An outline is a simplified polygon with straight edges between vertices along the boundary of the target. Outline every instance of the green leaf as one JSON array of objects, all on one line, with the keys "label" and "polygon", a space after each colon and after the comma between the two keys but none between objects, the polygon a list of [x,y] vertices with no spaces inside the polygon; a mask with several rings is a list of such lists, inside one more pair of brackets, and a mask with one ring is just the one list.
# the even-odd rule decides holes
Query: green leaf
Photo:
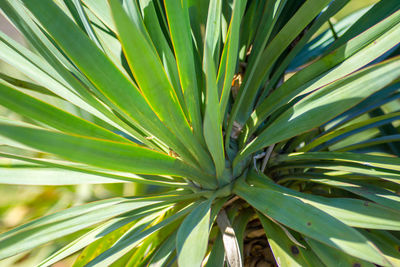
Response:
[{"label": "green leaf", "polygon": [[[257,187],[253,187],[243,182],[239,182],[234,188],[234,192],[244,199],[262,213],[295,230],[309,237],[317,240],[327,245],[341,250],[348,254],[379,264],[386,264],[387,262],[375,247],[370,244],[367,239],[354,229],[348,226],[339,220],[323,211],[291,195],[284,191],[279,191],[275,188]],[[283,208],[286,212],[281,212]],[[280,202],[279,206],[275,204]]]},{"label": "green leaf", "polygon": [[342,162],[333,162],[315,161],[307,163],[300,162],[289,165],[285,165],[284,169],[285,168],[310,168],[336,171],[355,174],[361,175],[366,180],[378,180],[382,179],[398,184],[400,183],[400,175],[398,171],[379,168],[373,167],[367,164],[362,164]]},{"label": "green leaf", "polygon": [[75,94],[54,78],[55,77],[59,77],[52,67],[44,60],[35,54],[7,36],[2,32],[0,32],[0,48],[2,52],[0,58],[1,59],[13,66],[35,81],[40,85],[46,86],[51,92],[85,110],[101,118],[105,117],[100,115],[100,113],[91,107]]},{"label": "green leaf", "polygon": [[259,61],[263,51],[268,41],[276,23],[277,19],[279,18],[282,11],[287,1],[288,0],[277,0],[275,1],[269,1],[267,2],[260,21],[259,29],[255,37],[253,46],[249,61],[251,68],[254,68]]},{"label": "green leaf", "polygon": [[282,86],[273,91],[255,110],[247,122],[246,125],[243,138],[249,138],[259,125],[269,116],[274,112],[286,104],[295,97],[319,88],[337,80],[353,72],[377,58],[399,43],[398,35],[399,37],[400,27],[398,23],[400,20],[400,11],[399,11],[355,38],[349,41],[349,43],[341,46],[334,51],[294,74],[288,81],[284,82]]},{"label": "green leaf", "polygon": [[[160,221],[149,220],[145,220],[142,224],[143,227],[140,227],[140,229],[135,228],[131,229],[107,250],[102,253],[87,264],[88,267],[93,266],[108,266],[113,263],[120,258],[143,242],[146,238],[174,222],[176,223],[178,221],[193,208],[193,204],[180,210],[167,218],[164,218]],[[144,230],[142,229],[147,228]]]},{"label": "green leaf", "polygon": [[210,215],[212,199],[201,202],[187,217],[186,217],[179,228],[176,239],[176,245],[178,260],[178,264],[181,266],[200,266],[205,256],[207,250],[210,222]]},{"label": "green leaf", "polygon": [[[80,162],[95,166],[112,170],[131,172],[141,174],[176,175],[190,178],[192,171],[194,170],[179,160],[164,154],[147,149],[143,147],[123,143],[113,142],[91,138],[43,130],[34,128],[22,127],[1,123],[0,126],[0,134],[19,142],[34,148],[58,155],[62,157],[76,162]],[[198,179],[193,179],[199,181],[205,178]]]},{"label": "green leaf", "polygon": [[79,16],[79,18],[84,27],[85,30],[88,35],[93,42],[101,49],[102,49],[102,45],[101,45],[99,40],[95,33],[86,13],[84,9],[80,0],[72,0],[73,3]]},{"label": "green leaf", "polygon": [[[112,219],[104,223],[85,234],[81,236],[62,248],[58,250],[41,262],[38,266],[49,266],[73,254],[86,247],[91,247],[93,243],[97,249],[101,245],[109,244],[100,239],[110,238],[124,232],[129,229],[133,221],[134,224],[136,220],[146,216],[156,213],[161,209],[158,207],[154,209],[147,209],[140,213],[138,213],[134,216],[125,217]],[[75,263],[75,264],[82,259],[81,255]]]},{"label": "green leaf", "polygon": [[264,130],[249,144],[241,151],[235,160],[236,164],[240,160],[262,148],[278,142],[282,141],[318,126],[353,106],[366,97],[381,89],[397,79],[400,75],[400,59],[397,57],[384,63],[378,64],[355,73],[343,79],[322,88],[308,95],[282,114]]},{"label": "green leaf", "polygon": [[[306,44],[311,46],[313,41],[321,41],[319,36],[315,37],[315,36],[322,26],[327,23],[329,24],[332,17],[340,11],[351,0],[338,0],[330,3],[317,17],[316,19],[309,24],[292,44],[287,52],[284,52],[282,56],[285,57],[279,63],[279,67],[277,67],[272,74],[268,82],[262,92],[259,98],[256,102],[256,106],[265,99],[266,96],[270,93],[272,88],[277,85],[282,76],[286,72],[290,72],[292,63],[296,63],[296,65],[300,66],[305,65],[297,58]],[[312,57],[312,51],[306,50],[305,55]],[[332,34],[334,32],[328,31]],[[354,19],[350,21],[354,22]]]},{"label": "green leaf", "polygon": [[168,237],[155,253],[151,259],[148,265],[150,267],[154,267],[163,266],[167,263],[175,249],[176,232],[175,232]]},{"label": "green leaf", "polygon": [[274,255],[275,259],[279,266],[322,266],[322,264],[319,260],[314,253],[293,243],[282,229],[277,225],[263,215],[258,212],[258,216],[261,222],[268,240],[269,245]]},{"label": "green leaf", "polygon": [[244,241],[245,236],[248,222],[254,217],[254,210],[250,208],[251,209],[246,209],[239,212],[239,213],[234,220],[232,225],[234,230],[236,234],[239,245],[240,251],[243,251]]},{"label": "green leaf", "polygon": [[374,229],[381,229],[398,231],[400,228],[400,212],[389,209],[391,208],[383,207],[372,202],[353,199],[343,198],[325,199],[314,197],[316,198],[310,198],[311,202],[305,201],[316,207],[337,218],[348,225],[354,227]]},{"label": "green leaf", "polygon": [[307,243],[311,246],[311,248],[318,256],[326,266],[359,266],[374,267],[375,265],[371,263],[352,257],[344,253],[339,250],[332,248],[312,239],[306,238]]},{"label": "green leaf", "polygon": [[350,226],[355,227],[375,229],[380,229],[397,230],[400,226],[400,212],[371,202],[357,199],[336,197],[337,198],[330,198],[307,194],[295,191],[291,189],[280,186],[273,183],[267,178],[262,179],[261,176],[253,175],[249,175],[249,181],[260,187],[272,188],[286,193],[297,198],[303,202],[317,208]]},{"label": "green leaf", "polygon": [[6,167],[0,166],[0,184],[29,185],[67,185],[90,184],[119,183],[123,182],[127,182],[115,179],[114,179],[88,174],[57,169],[47,168],[42,168],[38,166],[26,167]]},{"label": "green leaf", "polygon": [[[144,175],[140,176],[131,173],[123,172],[117,172],[113,171],[107,172],[103,169],[94,169],[84,165],[71,164],[70,162],[52,160],[40,158],[36,158],[0,152],[0,156],[9,159],[22,161],[39,165],[41,167],[46,167],[52,170],[61,172],[63,169],[76,176],[78,172],[80,176],[85,177],[91,181],[95,177],[101,181],[128,182],[135,182],[143,184],[150,184],[171,187],[187,187],[187,185],[182,183],[175,183],[173,179],[159,176]],[[46,181],[50,184],[54,184],[60,181],[53,179]],[[66,182],[64,179],[63,183],[69,183],[74,182],[72,178]],[[39,182],[29,178],[29,183]],[[13,162],[12,162],[5,166],[11,167],[13,166]],[[8,179],[8,180],[3,183],[14,183]],[[24,150],[24,152],[32,153],[33,151]],[[39,177],[41,181],[45,177]],[[28,182],[25,178],[22,180]]]},{"label": "green leaf", "polygon": [[310,152],[302,153],[300,152],[278,157],[276,161],[284,161],[293,165],[303,165],[305,164],[304,160],[308,162],[308,168],[311,164],[313,168],[322,168],[347,171],[363,174],[369,176],[373,176],[396,183],[400,183],[400,160],[394,157],[380,156],[347,152],[329,152],[328,154],[325,152]]},{"label": "green leaf", "polygon": [[82,1],[88,9],[94,13],[108,28],[114,32],[116,32],[114,23],[109,6],[107,2],[107,0],[82,0]]},{"label": "green leaf", "polygon": [[[129,223],[108,234],[101,239],[91,244],[85,248],[74,263],[73,267],[82,267],[87,266],[90,262],[103,253],[112,248],[112,246],[125,236],[128,232],[132,233],[136,233],[141,231],[151,223],[151,221],[157,220],[159,216],[166,212],[171,207],[159,211],[155,210],[155,211],[145,216],[143,216],[138,220],[135,221],[129,220],[129,216],[125,221]],[[123,258],[129,258],[132,254],[130,250]]]},{"label": "green leaf", "polygon": [[166,15],[168,20],[170,35],[177,63],[181,86],[193,129],[194,134],[201,140],[202,127],[202,123],[200,105],[200,88],[198,88],[198,78],[196,72],[195,65],[196,65],[193,45],[192,41],[188,5],[187,1],[169,0],[164,2]]},{"label": "green leaf", "polygon": [[28,250],[45,243],[96,224],[129,211],[134,211],[141,212],[142,207],[146,209],[152,205],[160,206],[161,205],[166,205],[165,198],[158,198],[143,198],[131,199],[117,198],[100,201],[72,208],[50,215],[41,218],[26,224],[0,235],[0,242],[1,246],[0,257],[2,259],[19,253]]},{"label": "green leaf", "polygon": [[217,178],[221,179],[218,183],[223,184],[229,182],[221,180],[225,167],[225,159],[223,142],[221,118],[218,92],[216,72],[216,63],[214,60],[217,47],[220,35],[220,17],[222,2],[219,0],[212,0],[209,4],[207,21],[204,45],[203,54],[203,70],[205,75],[206,85],[206,89],[205,110],[203,126],[204,138],[215,165]]},{"label": "green leaf", "polygon": [[383,254],[386,258],[392,265],[393,266],[398,266],[400,263],[400,259],[398,256],[399,251],[400,247],[400,240],[387,231],[378,231],[374,230],[370,231],[365,231],[365,230],[361,232],[367,237],[381,250]]},{"label": "green leaf", "polygon": [[400,159],[396,157],[392,157],[375,155],[365,154],[346,152],[295,152],[297,153],[285,154],[280,155],[272,161],[276,163],[297,161],[304,160],[314,160],[312,159],[323,160],[339,161],[354,163],[363,163],[366,165],[390,169],[393,170],[400,170]]},{"label": "green leaf", "polygon": [[365,140],[365,141],[360,142],[349,145],[342,148],[335,149],[335,151],[345,152],[348,151],[352,151],[365,148],[372,147],[378,145],[386,144],[387,145],[391,145],[391,143],[395,143],[400,141],[400,134],[396,134],[392,135],[389,135],[381,137],[374,138]]},{"label": "green leaf", "polygon": [[[204,124],[203,128],[205,141],[212,156],[215,166],[216,170],[217,178],[221,177],[225,168],[225,161],[222,132],[221,117],[219,106],[218,93],[216,79],[216,75],[215,68],[210,49],[205,43],[203,64],[206,80],[206,96],[205,107]],[[220,180],[220,183],[229,182]]]},{"label": "green leaf", "polygon": [[58,97],[57,95],[53,93],[48,89],[42,86],[26,80],[15,78],[3,73],[0,73],[0,79],[1,79],[14,86],[43,94],[51,96]]},{"label": "green leaf", "polygon": [[222,240],[222,236],[220,232],[218,232],[217,236],[211,248],[211,250],[207,258],[207,262],[205,266],[205,267],[224,266],[225,254],[224,244]]},{"label": "green leaf", "polygon": [[227,107],[231,90],[232,80],[235,73],[238,59],[239,39],[240,25],[240,21],[242,17],[245,5],[247,1],[240,1],[236,0],[233,5],[232,15],[228,30],[227,40],[223,50],[217,78],[218,90],[220,98],[220,114],[221,124],[223,122]]},{"label": "green leaf", "polygon": [[310,172],[310,173],[286,175],[278,181],[281,184],[289,180],[297,180],[308,181],[312,182],[319,183],[342,189],[353,193],[387,207],[393,209],[400,211],[400,197],[393,192],[382,187],[371,185],[366,182],[362,182],[351,179],[350,174],[347,179],[341,176],[320,174],[321,173],[314,173]]},{"label": "green leaf", "polygon": [[346,43],[350,40],[355,37],[361,32],[365,31],[377,24],[384,18],[388,17],[399,10],[400,6],[399,2],[395,0],[388,0],[384,2],[378,2],[376,3],[364,13],[362,17],[358,18],[356,22],[351,23],[351,27],[349,27],[343,35],[337,40],[335,42],[327,51],[327,53]]},{"label": "green leaf", "polygon": [[129,142],[127,139],[108,131],[98,126],[48,104],[37,99],[20,92],[5,84],[0,83],[0,104],[17,113],[44,123],[56,129],[69,133],[121,142]]},{"label": "green leaf", "polygon": [[160,21],[157,12],[156,1],[150,0],[139,0],[140,6],[143,16],[143,20],[147,30],[162,62],[165,70],[174,89],[179,100],[180,104],[186,115],[186,118],[190,118],[188,113],[181,86],[178,72],[177,63],[169,43],[169,35],[166,36],[163,31],[162,25],[162,21]]},{"label": "green leaf", "polygon": [[87,8],[83,8],[87,14],[92,26],[95,33],[101,45],[105,55],[110,58],[113,63],[118,67],[121,72],[128,76],[132,76],[128,66],[127,65],[125,56],[122,56],[122,47],[115,33],[108,28],[96,15]]},{"label": "green leaf", "polygon": [[217,50],[218,44],[220,40],[221,34],[221,18],[222,0],[212,0],[209,2],[208,11],[207,22],[205,35],[204,46],[209,49],[210,59],[213,59],[219,54]]},{"label": "green leaf", "polygon": [[[129,259],[128,265],[132,266],[133,265],[138,262],[142,262],[148,264],[148,262],[152,257],[158,247],[161,246],[164,241],[173,235],[175,235],[178,227],[183,218],[180,218],[172,223],[174,224],[169,224],[162,228],[162,231],[157,231],[152,234],[146,238],[143,242],[141,242],[140,246],[134,249],[134,254]],[[174,208],[167,211],[159,217],[158,221],[166,219],[173,215],[177,210],[177,206],[182,206],[183,202],[175,206],[175,210]],[[114,263],[117,264],[117,262]]]},{"label": "green leaf", "polygon": [[[93,95],[88,92],[86,86],[93,92],[98,93],[98,89],[92,85],[82,73],[77,70],[51,42],[47,38],[39,28],[36,23],[31,20],[25,11],[26,10],[19,1],[11,1],[13,2],[2,1],[0,5],[18,28],[28,39],[31,43],[39,52],[43,56],[44,60],[38,56],[1,33],[0,34],[6,46],[2,47],[2,51],[7,51],[4,54],[5,60],[40,84],[46,86],[50,91],[92,114],[118,129],[128,132],[143,143],[153,147],[151,142],[146,139],[140,134],[132,128],[127,126],[124,122],[97,100]],[[110,102],[100,94],[96,94],[101,100]],[[79,77],[80,81],[75,78]]]},{"label": "green leaf", "polygon": [[[305,146],[298,150],[300,152],[304,152],[312,150],[318,146],[318,150],[323,150],[324,148],[334,144],[340,141],[344,138],[349,136],[349,135],[358,133],[365,130],[378,127],[399,119],[400,119],[400,112],[390,113],[385,115],[379,116],[369,119],[364,120],[360,122],[354,123],[336,130],[330,131],[313,140],[313,141],[309,143]],[[340,137],[343,135],[341,139]]]},{"label": "green leaf", "polygon": [[[88,78],[112,105],[116,106],[123,111],[124,118],[131,122],[136,126],[149,132],[161,140],[165,142],[175,151],[183,157],[187,157],[190,161],[192,157],[182,144],[157,117],[148,104],[146,100],[136,87],[90,40],[87,36],[83,34],[75,24],[50,0],[39,0],[29,1],[23,0],[24,4],[36,17],[72,61]],[[55,21],[59,23],[52,23]]]},{"label": "green leaf", "polygon": [[[87,90],[87,88],[96,93],[98,93],[97,88],[91,84],[83,74],[61,52],[61,48],[39,27],[37,23],[20,1],[2,1],[0,5],[5,11],[10,19],[42,57],[43,59],[32,56],[30,51],[8,40],[9,46],[23,56],[30,55],[26,58],[36,66],[30,72],[31,78],[48,87],[50,85],[37,78],[37,72],[36,68],[40,69],[67,89],[83,98],[85,102],[80,99],[76,100],[76,105],[81,106],[85,105],[85,109],[97,116],[101,115],[101,113],[94,114],[95,110],[88,105],[89,104],[108,116],[110,112],[101,105]],[[62,97],[66,93],[56,88],[50,88]],[[105,101],[105,98],[98,94],[96,96]],[[23,65],[18,65],[19,68],[23,68]]]},{"label": "green leaf", "polygon": [[[295,14],[285,25],[264,50],[257,63],[254,63],[251,71],[247,71],[242,85],[232,110],[229,123],[232,127],[234,121],[243,124],[252,110],[252,106],[259,87],[270,72],[273,65],[279,57],[290,44],[300,33],[321,11],[330,1],[328,0],[309,0],[304,3]],[[230,135],[230,130],[228,132]]]},{"label": "green leaf", "polygon": [[250,1],[248,5],[242,7],[246,9],[242,20],[240,32],[241,39],[239,45],[239,59],[242,61],[246,60],[247,52],[251,49],[250,47],[256,35],[258,30],[261,28],[260,25],[261,18],[264,10],[272,6],[267,7],[266,1]]},{"label": "green leaf", "polygon": [[141,91],[159,118],[174,134],[178,136],[203,168],[207,169],[212,173],[212,163],[209,156],[191,132],[190,127],[185,117],[184,113],[173,88],[166,74],[161,61],[156,53],[153,44],[147,41],[148,35],[143,34],[138,26],[129,19],[118,0],[109,0],[112,13],[123,48],[134,77]]}]

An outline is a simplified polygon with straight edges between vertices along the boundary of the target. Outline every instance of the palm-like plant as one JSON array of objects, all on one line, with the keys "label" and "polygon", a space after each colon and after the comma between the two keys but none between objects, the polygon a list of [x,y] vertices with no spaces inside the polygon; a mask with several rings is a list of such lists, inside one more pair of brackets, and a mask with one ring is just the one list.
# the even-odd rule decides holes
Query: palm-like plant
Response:
[{"label": "palm-like plant", "polygon": [[[5,137],[0,156],[11,159],[11,166],[29,168],[31,174],[40,171],[40,175],[16,181],[1,174],[1,182],[60,185],[67,184],[134,182],[165,187],[165,194],[112,198],[74,207],[35,220],[0,235],[0,258],[9,257],[81,230],[82,235],[44,260],[40,265],[48,266],[83,249],[76,262],[76,266],[167,266],[175,261],[180,266],[223,266],[225,261],[231,266],[251,265],[272,259],[263,254],[259,257],[251,256],[256,244],[271,251],[278,266],[399,266],[400,190],[400,136],[397,127],[400,114],[395,103],[399,96],[400,59],[397,55],[400,38],[400,5],[398,0],[385,0],[334,25],[330,18],[347,5],[349,0],[258,1],[254,0],[211,1],[147,0],[2,0],[0,5],[4,13],[30,43],[28,49],[1,33],[0,58],[29,76],[29,81],[1,74],[0,104],[26,118],[25,122],[2,118],[0,122],[0,135]],[[75,114],[65,110],[65,102],[73,103]],[[328,23],[329,29],[313,38]]]}]

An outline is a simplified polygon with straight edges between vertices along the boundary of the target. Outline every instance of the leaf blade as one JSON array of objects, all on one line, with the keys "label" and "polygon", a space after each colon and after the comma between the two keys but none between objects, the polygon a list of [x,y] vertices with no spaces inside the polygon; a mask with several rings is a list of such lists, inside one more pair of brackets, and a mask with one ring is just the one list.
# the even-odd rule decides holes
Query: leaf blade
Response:
[{"label": "leaf blade", "polygon": [[[264,130],[249,144],[241,151],[235,160],[236,162],[261,148],[289,138],[318,126],[353,106],[364,98],[386,86],[398,78],[400,74],[400,58],[398,57],[383,63],[365,69],[327,86],[307,96],[287,110],[273,122]],[[290,123],[290,129],[286,128]]]},{"label": "leaf blade", "polygon": [[[181,266],[200,266],[202,262],[206,252],[208,241],[210,219],[211,205],[211,201],[207,200],[199,204],[185,219],[182,223],[178,230],[176,240],[176,246],[178,258],[178,264]],[[194,246],[197,249],[193,249]]]},{"label": "leaf blade", "polygon": [[77,161],[102,168],[113,170],[145,174],[159,174],[185,176],[191,177],[192,169],[179,160],[164,154],[147,149],[139,146],[90,138],[79,136],[65,134],[27,127],[21,127],[4,123],[0,123],[0,134],[10,138],[26,145],[55,154],[73,161]]},{"label": "leaf blade", "polygon": [[[247,201],[261,212],[273,218],[279,222],[295,230],[330,246],[342,250],[351,255],[380,264],[385,264],[386,260],[382,256],[368,241],[367,239],[354,229],[346,225],[332,216],[303,202],[295,200],[285,193],[277,191],[274,189],[262,189],[249,186],[243,182],[234,188],[234,192]],[[281,208],[273,203],[280,203],[280,206],[285,206],[286,212],[281,212]],[[308,215],[305,221],[304,212]]]}]

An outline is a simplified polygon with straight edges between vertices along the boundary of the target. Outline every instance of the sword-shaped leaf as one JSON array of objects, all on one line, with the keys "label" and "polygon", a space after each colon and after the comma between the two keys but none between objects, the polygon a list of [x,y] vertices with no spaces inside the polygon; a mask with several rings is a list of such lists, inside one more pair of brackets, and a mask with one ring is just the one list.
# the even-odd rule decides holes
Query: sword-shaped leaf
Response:
[{"label": "sword-shaped leaf", "polygon": [[[29,1],[23,0],[24,4],[35,16],[71,60],[87,77],[105,97],[109,101],[114,105],[120,108],[126,116],[125,118],[132,121],[135,126],[143,128],[154,136],[158,138],[169,145],[172,149],[183,157],[193,158],[181,142],[160,120],[151,108],[145,97],[141,94],[139,90],[102,52],[68,17],[56,4],[49,0],[39,1]],[[52,23],[57,20],[59,23]]]},{"label": "sword-shaped leaf", "polygon": [[218,178],[222,177],[223,172],[225,168],[225,160],[223,142],[222,132],[221,117],[219,106],[218,92],[216,78],[216,74],[214,62],[212,58],[210,48],[206,45],[204,49],[204,53],[203,66],[205,74],[206,84],[206,93],[205,110],[203,132],[204,130],[204,137],[209,150],[215,164],[216,172]]},{"label": "sword-shaped leaf", "polygon": [[[26,145],[43,151],[51,153],[70,160],[112,170],[131,172],[141,174],[175,175],[189,178],[191,176],[199,182],[205,178],[195,178],[203,175],[193,173],[191,168],[180,160],[159,152],[154,151],[140,146],[123,143],[106,141],[99,139],[61,133],[34,128],[16,126],[5,123],[0,123],[0,134]],[[212,180],[212,177],[207,178]]]},{"label": "sword-shaped leaf", "polygon": [[376,204],[372,202],[358,199],[341,197],[331,198],[307,194],[277,185],[266,177],[257,176],[253,172],[248,179],[251,183],[260,187],[267,188],[283,192],[286,194],[297,198],[303,202],[321,210],[326,213],[350,226],[354,227],[376,229],[394,230],[397,231],[400,227],[400,212],[396,210]]},{"label": "sword-shaped leaf", "polygon": [[184,220],[178,230],[176,240],[176,244],[178,263],[181,266],[194,266],[199,267],[204,259],[206,253],[208,242],[210,223],[210,216],[212,200],[206,200],[199,204]]},{"label": "sword-shaped leaf", "polygon": [[306,240],[312,249],[326,266],[359,266],[374,267],[375,265],[371,263],[352,257],[338,250],[325,245],[315,240],[307,238]]},{"label": "sword-shaped leaf", "polygon": [[4,83],[0,83],[0,104],[17,113],[41,122],[61,131],[74,134],[93,137],[120,142],[129,142],[128,140],[122,137],[96,125],[78,117],[57,108],[40,100],[18,91]]},{"label": "sword-shaped leaf", "polygon": [[198,78],[196,72],[196,67],[195,53],[192,41],[188,4],[187,1],[171,0],[164,1],[166,16],[168,20],[170,35],[177,63],[181,86],[183,91],[183,95],[185,100],[194,134],[199,138],[202,139],[201,98],[201,90],[198,86]]},{"label": "sword-shaped leaf", "polygon": [[321,266],[322,264],[315,254],[311,251],[305,247],[301,247],[293,242],[281,228],[262,214],[258,212],[258,216],[261,222],[268,240],[268,242],[274,255],[276,262],[281,266]]},{"label": "sword-shaped leaf", "polygon": [[235,186],[234,192],[244,199],[262,213],[291,228],[309,237],[317,240],[327,245],[341,250],[350,255],[372,262],[379,264],[385,264],[388,262],[375,247],[362,235],[356,230],[348,226],[339,220],[323,211],[283,191],[279,191],[275,188],[257,187],[251,186],[242,181]]},{"label": "sword-shaped leaf", "polygon": [[75,207],[50,215],[41,218],[26,224],[0,235],[0,258],[8,257],[33,248],[50,241],[91,226],[119,215],[129,212],[135,217],[135,212],[140,213],[153,206],[163,206],[168,198],[163,197],[159,198],[139,198],[135,199],[123,198],[110,199],[91,203]]},{"label": "sword-shaped leaf", "polygon": [[365,98],[383,88],[400,77],[400,58],[398,57],[386,62],[369,67],[311,93],[287,110],[274,121],[264,130],[249,144],[241,151],[235,160],[237,162],[254,152],[270,145],[287,139],[316,127],[331,119],[360,102]]},{"label": "sword-shaped leaf", "polygon": [[[394,14],[355,38],[349,41],[349,43],[338,48],[334,51],[294,74],[291,78],[269,95],[255,110],[246,123],[245,133],[246,139],[250,136],[264,120],[274,112],[286,104],[292,99],[298,95],[315,90],[351,73],[374,60],[399,43],[400,26],[397,25],[400,20],[400,10]],[[333,69],[326,73],[329,69]]]}]

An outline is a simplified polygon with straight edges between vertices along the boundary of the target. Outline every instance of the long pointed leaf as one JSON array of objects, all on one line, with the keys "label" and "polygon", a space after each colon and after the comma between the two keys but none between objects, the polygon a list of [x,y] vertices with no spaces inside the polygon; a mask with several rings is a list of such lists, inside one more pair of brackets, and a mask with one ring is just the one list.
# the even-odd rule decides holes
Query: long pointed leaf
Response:
[{"label": "long pointed leaf", "polygon": [[214,63],[212,59],[210,48],[206,44],[204,50],[203,67],[205,71],[206,81],[206,93],[205,110],[203,132],[204,130],[204,136],[206,143],[214,161],[217,175],[217,177],[221,177],[223,172],[225,168],[225,160],[223,143],[221,119],[220,109],[219,108],[218,93]]},{"label": "long pointed leaf", "polygon": [[0,258],[8,257],[55,239],[88,227],[97,223],[101,222],[129,211],[138,210],[149,205],[160,203],[160,201],[148,199],[126,200],[120,199],[104,201],[70,209],[63,211],[58,214],[48,216],[19,227],[19,228],[1,235],[0,238]]},{"label": "long pointed leaf", "polygon": [[98,126],[73,115],[63,111],[51,105],[22,93],[5,84],[0,83],[0,104],[20,114],[42,122],[61,131],[82,135],[122,142],[127,142],[127,139],[106,130]]},{"label": "long pointed leaf", "polygon": [[[400,76],[400,58],[395,58],[387,62],[373,66],[358,72],[321,89],[309,95],[294,105],[293,107],[286,111],[268,127],[255,139],[240,152],[239,156],[235,159],[236,161],[264,147],[289,138],[318,126],[358,103],[364,98],[388,85]],[[290,128],[287,127],[290,123]]]},{"label": "long pointed leaf", "polygon": [[118,0],[110,0],[111,9],[118,33],[120,39],[130,67],[141,91],[162,122],[175,134],[179,136],[185,145],[192,151],[193,156],[198,158],[199,164],[211,170],[211,160],[208,155],[194,137],[180,105],[174,90],[163,68],[161,61],[155,53],[155,47],[146,40],[146,35],[144,35],[136,24],[132,23],[128,16],[124,11]]},{"label": "long pointed leaf", "polygon": [[[256,109],[246,124],[245,134],[247,139],[267,117],[284,105],[297,95],[303,93],[312,91],[320,87],[330,83],[354,71],[378,57],[393,47],[400,41],[395,37],[399,35],[400,26],[396,26],[400,20],[400,13],[399,11],[355,38],[347,44],[340,47],[331,53],[318,60],[309,66],[298,72],[287,81],[268,96]],[[325,75],[321,75],[332,67],[336,67]]]},{"label": "long pointed leaf", "polygon": [[[92,138],[88,138],[74,135],[70,135],[33,128],[21,127],[2,123],[0,126],[0,134],[37,149],[52,153],[73,161],[76,161],[103,168],[120,171],[124,171],[142,174],[156,174],[175,175],[187,177],[191,176],[192,169],[179,160],[164,154],[147,149],[139,146],[101,140]],[[195,178],[198,182],[202,181]]]},{"label": "long pointed leaf", "polygon": [[194,49],[193,47],[191,35],[188,5],[187,1],[169,0],[164,1],[164,2],[170,33],[178,68],[179,75],[184,97],[188,110],[192,127],[196,136],[201,139],[202,127],[200,104],[201,103],[200,96],[200,88],[198,88],[198,78],[196,74],[195,65]]},{"label": "long pointed leaf", "polygon": [[208,200],[201,203],[188,215],[182,223],[178,231],[176,239],[176,244],[178,259],[178,264],[181,266],[200,266],[206,253],[207,246],[208,242],[210,218],[211,206],[211,202],[212,201]]},{"label": "long pointed leaf", "polygon": [[[23,2],[27,7],[36,17],[53,37],[68,56],[105,96],[110,101],[121,109],[137,126],[140,125],[155,136],[167,143],[179,154],[186,156],[189,152],[185,150],[182,144],[162,123],[151,109],[144,97],[130,80],[122,73],[118,69],[90,40],[87,36],[82,33],[73,23],[52,1],[48,0],[30,1],[24,0]],[[59,23],[52,23],[57,20]]]},{"label": "long pointed leaf", "polygon": [[318,260],[315,255],[309,255],[315,253],[307,251],[307,249],[293,243],[281,228],[263,215],[258,212],[258,217],[259,217],[268,239],[269,246],[270,246],[274,255],[276,262],[281,266],[321,266],[322,263]]},{"label": "long pointed leaf", "polygon": [[[287,194],[272,189],[252,187],[242,182],[237,184],[234,189],[235,193],[244,199],[264,214],[273,218],[279,222],[303,234],[330,246],[341,250],[351,255],[379,264],[386,264],[387,262],[379,252],[369,243],[367,239],[354,229],[350,227],[328,214]],[[283,207],[286,212],[282,212]],[[276,203],[280,203],[279,207]],[[308,215],[305,218],[304,214]]]}]

